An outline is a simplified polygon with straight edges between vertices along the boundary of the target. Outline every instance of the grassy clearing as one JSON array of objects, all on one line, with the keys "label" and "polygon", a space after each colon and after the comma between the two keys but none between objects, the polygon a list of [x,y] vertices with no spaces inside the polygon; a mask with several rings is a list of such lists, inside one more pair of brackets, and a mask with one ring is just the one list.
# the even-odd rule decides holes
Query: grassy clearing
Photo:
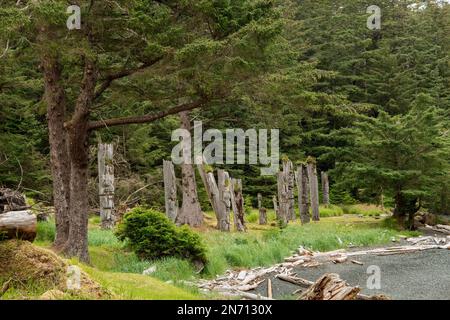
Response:
[{"label": "grassy clearing", "polygon": [[[402,234],[410,236],[419,234],[399,230],[396,224],[389,219],[374,219],[370,211],[362,218],[354,216],[342,216],[347,210],[336,206],[320,207],[322,217],[320,222],[315,222],[302,226],[299,222],[291,223],[284,229],[277,228],[275,213],[268,209],[268,224],[263,226],[258,225],[258,213],[255,209],[246,215],[248,232],[244,233],[231,232],[223,233],[214,229],[216,222],[213,212],[207,212],[205,216],[206,225],[198,230],[208,249],[207,255],[208,263],[202,273],[198,275],[191,264],[185,260],[170,258],[152,261],[141,260],[116,239],[113,232],[99,229],[98,220],[90,219],[89,242],[92,265],[84,268],[93,278],[123,298],[130,299],[163,299],[167,298],[194,299],[199,297],[199,293],[191,288],[186,288],[181,281],[201,277],[207,278],[222,274],[228,269],[250,268],[258,266],[269,266],[280,262],[301,245],[314,251],[326,251],[351,246],[362,246],[379,245],[389,243],[392,237]],[[45,244],[51,239],[54,231],[53,222],[39,223],[40,232],[38,239]],[[151,266],[156,266],[156,270],[151,276],[145,276],[141,273]],[[372,209],[372,207],[356,206],[352,214],[359,210]]]},{"label": "grassy clearing", "polygon": [[114,294],[116,299],[156,300],[188,300],[201,299],[200,295],[184,290],[173,285],[154,278],[152,277],[138,274],[114,272],[106,272],[92,267],[82,266],[83,270],[91,277]]}]

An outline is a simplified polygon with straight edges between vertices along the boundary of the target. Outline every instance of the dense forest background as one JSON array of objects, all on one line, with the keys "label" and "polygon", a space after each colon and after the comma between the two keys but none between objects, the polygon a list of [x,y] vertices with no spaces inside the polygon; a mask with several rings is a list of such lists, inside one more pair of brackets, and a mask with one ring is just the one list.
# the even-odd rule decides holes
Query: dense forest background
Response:
[{"label": "dense forest background", "polygon": [[[309,156],[317,157],[318,169],[330,172],[332,203],[379,203],[381,194],[385,195],[385,205],[392,205],[398,190],[420,200],[421,205],[437,213],[450,213],[450,185],[449,128],[450,94],[450,6],[437,1],[425,1],[426,5],[414,6],[415,1],[308,0],[296,1],[260,0],[256,1],[217,0],[199,2],[200,9],[214,17],[215,28],[224,34],[251,20],[270,16],[271,23],[260,36],[271,38],[272,44],[265,47],[264,56],[253,58],[254,65],[244,65],[251,70],[259,62],[266,69],[263,77],[233,89],[232,97],[204,109],[190,112],[191,119],[203,121],[204,130],[211,128],[280,128],[280,152],[295,162],[303,161]],[[37,54],[21,50],[29,45],[24,36],[14,43],[9,42],[9,20],[0,23],[0,47],[6,48],[0,59],[0,185],[20,189],[33,198],[51,203],[52,194],[44,87]],[[174,115],[151,124],[114,127],[101,130],[91,137],[93,146],[99,141],[115,142],[116,203],[141,204],[160,209],[164,208],[164,193],[162,177],[162,161],[169,158],[175,142],[171,142],[171,132],[180,126],[180,118]],[[144,114],[158,110],[158,100],[169,99],[179,84],[177,79],[162,68],[150,73],[143,72],[115,83],[115,91],[99,102],[103,114],[110,116]],[[276,193],[275,177],[260,177],[259,167],[250,165],[226,167],[235,177],[242,177],[246,202],[256,204],[256,193],[262,192],[266,207],[271,207],[271,196]],[[199,60],[191,60],[191,77],[213,84],[228,79],[216,79],[205,71],[201,54],[197,52],[184,53],[194,55],[198,53]],[[91,148],[90,205],[97,209],[97,163],[95,146]],[[369,30],[366,25],[368,6],[375,4],[383,10],[381,30]],[[205,192],[199,182],[200,199],[205,209],[209,206]],[[209,52],[217,49],[205,43],[196,50]]]}]

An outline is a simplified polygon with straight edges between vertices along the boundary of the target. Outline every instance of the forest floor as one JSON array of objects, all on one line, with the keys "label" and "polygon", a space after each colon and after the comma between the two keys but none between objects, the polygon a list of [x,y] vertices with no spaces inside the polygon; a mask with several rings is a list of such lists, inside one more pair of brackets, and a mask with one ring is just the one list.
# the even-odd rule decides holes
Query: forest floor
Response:
[{"label": "forest floor", "polygon": [[[270,266],[280,262],[300,246],[316,251],[328,251],[341,248],[358,247],[365,247],[390,244],[394,238],[400,240],[400,235],[413,236],[421,234],[417,232],[399,231],[389,219],[380,218],[377,214],[363,214],[360,207],[355,213],[342,215],[342,211],[337,212],[335,217],[332,209],[325,213],[330,217],[324,217],[319,221],[302,226],[299,221],[291,223],[285,228],[281,229],[277,226],[274,211],[268,210],[269,224],[261,226],[256,222],[257,213],[255,209],[247,215],[247,232],[243,233],[234,232],[226,233],[216,231],[214,215],[210,212],[205,213],[205,226],[197,230],[203,239],[207,248],[208,263],[200,274],[187,261],[175,258],[170,258],[153,261],[142,261],[114,236],[113,232],[99,229],[99,217],[93,216],[89,222],[89,245],[91,264],[87,266],[70,259],[69,264],[78,264],[93,279],[113,293],[116,299],[216,299],[218,295],[202,294],[198,289],[187,286],[184,282],[202,278],[214,278],[230,269],[239,270],[262,266]],[[38,237],[34,244],[48,249],[54,236],[54,223],[50,221],[38,224]],[[280,287],[279,297],[286,299],[290,298],[290,287]],[[151,267],[156,270],[149,275],[142,275],[143,271]],[[23,294],[16,297],[12,294],[8,298],[23,298]],[[309,275],[312,280],[316,274]]]}]

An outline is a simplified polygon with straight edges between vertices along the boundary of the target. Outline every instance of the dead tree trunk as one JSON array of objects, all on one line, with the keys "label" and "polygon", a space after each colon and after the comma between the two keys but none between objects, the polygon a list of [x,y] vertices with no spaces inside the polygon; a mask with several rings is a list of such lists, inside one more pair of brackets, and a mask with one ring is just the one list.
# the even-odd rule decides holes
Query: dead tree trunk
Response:
[{"label": "dead tree trunk", "polygon": [[105,229],[112,229],[116,222],[114,199],[114,194],[115,190],[114,183],[113,146],[114,145],[100,143],[98,146],[98,163],[99,185],[100,214],[101,218],[101,226]]},{"label": "dead tree trunk", "polygon": [[329,206],[330,205],[329,192],[329,180],[328,175],[327,173],[322,171],[321,174],[322,191],[323,197],[322,202],[325,206]]},{"label": "dead tree trunk", "polygon": [[312,220],[314,221],[318,221],[320,220],[319,215],[319,197],[318,180],[315,159],[310,157],[309,156],[307,163],[308,173],[308,177],[310,188],[310,200],[312,211]]},{"label": "dead tree trunk", "polygon": [[36,216],[32,214],[28,211],[13,211],[0,214],[0,240],[5,239],[19,239],[23,240],[34,241],[36,234],[37,220]]},{"label": "dead tree trunk", "polygon": [[218,224],[218,229],[221,231],[230,231],[230,219],[231,197],[231,193],[230,188],[231,182],[228,174],[226,171],[219,169],[218,172],[218,185],[221,205],[218,213],[219,217]]},{"label": "dead tree trunk", "polygon": [[[190,163],[184,163],[181,165],[182,175],[182,206],[177,216],[176,223],[182,225],[187,224],[193,227],[200,227],[203,223],[203,215],[198,198],[197,187],[194,166]],[[180,112],[181,124],[181,128],[190,131],[191,128],[189,116],[189,112]]]},{"label": "dead tree trunk", "polygon": [[235,230],[241,232],[245,231],[244,216],[244,207],[242,193],[242,181],[239,179],[231,179],[230,189],[231,193],[231,200],[233,212],[233,218]]},{"label": "dead tree trunk", "polygon": [[176,178],[173,163],[170,161],[163,160],[163,174],[164,180],[165,202],[166,215],[173,223],[176,220],[178,213],[177,188],[176,183]]},{"label": "dead tree trunk", "polygon": [[310,221],[310,215],[309,210],[310,206],[309,201],[309,190],[307,170],[306,166],[302,164],[298,168],[296,172],[296,179],[298,191],[298,199],[300,218],[302,224],[309,223]]}]

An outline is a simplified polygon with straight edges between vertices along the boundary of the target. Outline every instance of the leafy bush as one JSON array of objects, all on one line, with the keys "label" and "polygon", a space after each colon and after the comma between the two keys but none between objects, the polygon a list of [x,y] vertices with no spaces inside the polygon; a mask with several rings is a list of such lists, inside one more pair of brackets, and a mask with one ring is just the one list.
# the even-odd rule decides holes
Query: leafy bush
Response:
[{"label": "leafy bush", "polygon": [[206,249],[203,244],[199,235],[192,231],[186,226],[180,227],[176,227],[166,216],[159,212],[151,209],[136,208],[125,215],[122,222],[118,227],[116,234],[121,241],[126,240],[132,249],[140,258],[147,259],[154,259],[166,257],[176,257],[190,260],[194,262],[206,263]]}]

